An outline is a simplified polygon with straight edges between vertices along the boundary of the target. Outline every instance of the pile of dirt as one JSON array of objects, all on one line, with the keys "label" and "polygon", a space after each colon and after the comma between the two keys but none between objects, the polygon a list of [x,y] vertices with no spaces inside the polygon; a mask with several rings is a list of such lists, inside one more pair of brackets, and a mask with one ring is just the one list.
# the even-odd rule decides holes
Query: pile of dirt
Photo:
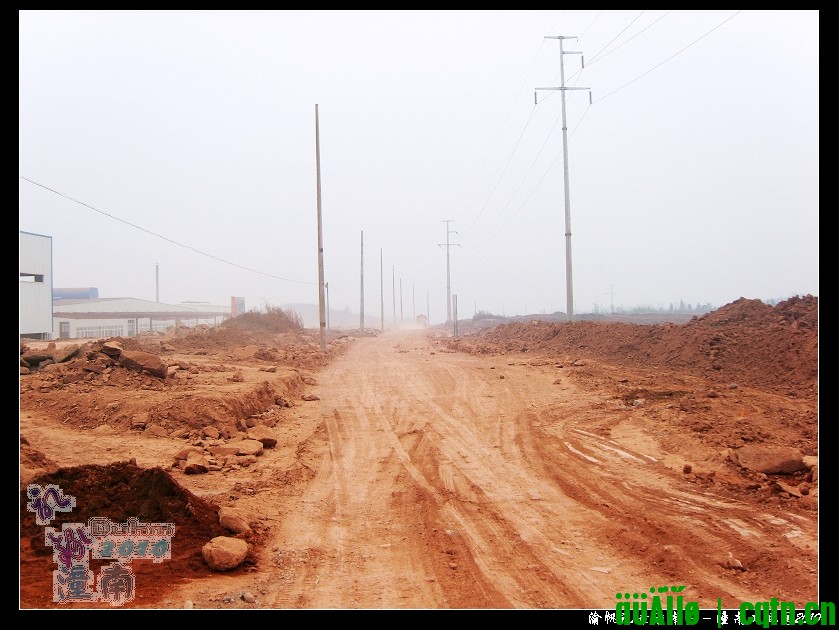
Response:
[{"label": "pile of dirt", "polygon": [[772,307],[760,301],[742,298],[684,324],[651,325],[581,321],[572,324],[539,322],[507,324],[481,331],[477,335],[449,341],[450,347],[471,353],[538,352],[562,358],[588,357],[625,365],[680,370],[723,382],[765,388],[794,389],[797,395],[816,395],[818,380],[818,297],[793,297]]},{"label": "pile of dirt", "polygon": [[[135,600],[125,603],[125,607],[150,606],[165,597],[175,583],[209,576],[213,573],[202,558],[202,547],[216,536],[234,536],[219,524],[218,506],[196,496],[184,488],[161,468],[143,469],[131,463],[121,462],[103,466],[92,465],[62,469],[33,478],[30,482],[45,487],[51,483],[59,487],[64,496],[75,496],[76,506],[69,512],[56,512],[48,526],[61,531],[61,523],[87,523],[91,517],[103,517],[121,525],[133,517],[144,523],[173,523],[176,530],[171,542],[171,558],[158,563],[137,559],[130,562],[135,578]],[[34,512],[25,509],[28,500],[25,487],[20,493],[20,542],[21,548],[20,583],[22,608],[53,608],[53,572],[57,569],[52,547],[45,544],[45,526],[37,525]],[[62,605],[70,608],[87,607],[111,607],[110,602],[90,603],[71,602]],[[90,559],[89,564],[94,576],[111,561]],[[251,552],[243,565],[232,572],[244,571],[255,563],[252,543]],[[244,534],[240,536],[249,542],[255,542]]]},{"label": "pile of dirt", "polygon": [[249,332],[283,333],[288,332],[302,331],[304,327],[301,317],[294,311],[277,307],[267,307],[265,311],[252,310],[232,318],[225,320],[222,324],[223,328],[242,330]]}]

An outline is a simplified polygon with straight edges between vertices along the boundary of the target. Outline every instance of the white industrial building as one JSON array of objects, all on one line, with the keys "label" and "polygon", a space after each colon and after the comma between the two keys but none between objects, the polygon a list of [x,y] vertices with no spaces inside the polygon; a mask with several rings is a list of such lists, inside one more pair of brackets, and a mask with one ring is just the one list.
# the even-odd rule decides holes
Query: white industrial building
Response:
[{"label": "white industrial building", "polygon": [[19,231],[19,333],[21,337],[40,339],[51,339],[53,332],[52,286],[53,282],[52,269],[52,237],[23,231]]},{"label": "white industrial building", "polygon": [[62,299],[54,301],[54,330],[58,331],[59,338],[81,338],[132,337],[142,332],[155,331],[163,331],[172,326],[178,325],[191,326],[201,324],[217,325],[230,316],[230,307],[205,304],[173,305],[133,298],[99,298],[97,299]]}]

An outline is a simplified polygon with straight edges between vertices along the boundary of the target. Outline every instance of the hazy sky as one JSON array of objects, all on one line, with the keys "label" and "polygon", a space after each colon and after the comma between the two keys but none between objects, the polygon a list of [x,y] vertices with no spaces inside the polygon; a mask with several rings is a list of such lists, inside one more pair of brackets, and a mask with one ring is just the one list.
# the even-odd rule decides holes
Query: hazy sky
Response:
[{"label": "hazy sky", "polygon": [[560,11],[30,11],[19,11],[19,229],[52,236],[55,287],[96,286],[101,297],[155,298],[155,264],[160,266],[160,301],[228,303],[232,295],[245,297],[247,307],[318,301],[315,139],[315,103],[319,109],[325,273],[332,308],[360,310],[360,232],[364,232],[365,312],[374,326],[380,313],[380,251],[383,257],[386,324],[393,317],[393,273],[405,316],[425,312],[427,297],[433,324],[446,317],[446,225],[450,219],[451,286],[463,318],[480,309],[508,315],[566,310],[565,223],[560,92],[534,89],[561,86],[559,41],[544,36],[577,36],[562,47],[584,55],[564,55],[566,87],[591,87],[566,93],[575,312],[621,306],[710,303],[718,307],[741,297],[766,299],[819,293],[819,11]]}]

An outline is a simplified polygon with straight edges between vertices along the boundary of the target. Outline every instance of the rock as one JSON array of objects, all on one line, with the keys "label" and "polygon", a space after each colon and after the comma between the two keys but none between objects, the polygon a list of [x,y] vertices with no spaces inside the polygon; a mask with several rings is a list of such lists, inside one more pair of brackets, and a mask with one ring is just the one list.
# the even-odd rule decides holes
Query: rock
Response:
[{"label": "rock", "polygon": [[55,351],[53,355],[54,361],[57,363],[62,363],[67,361],[71,358],[77,355],[80,347],[76,344],[71,344]]},{"label": "rock", "polygon": [[302,396],[302,400],[307,401],[317,401],[321,399],[318,396],[314,394],[309,393]]},{"label": "rock", "polygon": [[574,366],[584,366],[587,364],[581,359],[577,359],[579,360],[575,360],[572,364]]},{"label": "rock", "polygon": [[234,568],[240,565],[246,558],[248,551],[248,545],[244,540],[223,536],[219,536],[206,543],[202,549],[202,555],[205,561],[211,569],[218,571],[226,571]]},{"label": "rock", "polygon": [[802,496],[807,495],[810,493],[810,488],[811,490],[810,484],[803,482],[798,486],[798,490]]},{"label": "rock", "polygon": [[166,429],[159,425],[154,425],[154,424],[146,427],[144,433],[150,435],[161,437],[168,437],[169,433]]},{"label": "rock", "polygon": [[175,347],[170,344],[166,343],[162,343],[160,347],[162,351],[165,351],[170,352],[175,351]]},{"label": "rock", "polygon": [[263,445],[260,441],[252,439],[246,439],[237,442],[231,443],[230,446],[236,446],[237,450],[236,454],[245,456],[248,455],[258,456],[263,454]]},{"label": "rock", "polygon": [[818,465],[818,456],[808,456],[803,456],[803,462],[807,468],[812,469]]},{"label": "rock", "polygon": [[[773,482],[773,489],[780,492],[784,492],[792,496],[801,497],[802,493],[795,487],[789,485],[779,480]],[[808,490],[809,493],[809,487]]]},{"label": "rock", "polygon": [[798,449],[791,447],[760,445],[746,445],[736,450],[737,459],[742,467],[767,474],[788,474],[805,469],[802,454]]},{"label": "rock", "polygon": [[185,600],[183,608],[186,609],[193,609],[193,602],[190,600]]},{"label": "rock", "polygon": [[553,383],[554,384],[556,385],[561,384],[561,379],[558,378],[554,380]]},{"label": "rock", "polygon": [[250,592],[246,591],[241,595],[241,599],[247,603],[255,603],[256,599],[254,595]]},{"label": "rock", "polygon": [[28,367],[36,366],[48,360],[52,361],[53,359],[52,355],[48,354],[40,353],[31,353],[22,355],[21,359],[26,362]]},{"label": "rock", "polygon": [[224,445],[210,446],[207,450],[213,455],[221,457],[231,455],[237,455],[239,451],[239,447],[235,445]]},{"label": "rock", "polygon": [[264,366],[259,368],[260,372],[261,371],[272,373],[277,371],[277,367],[276,366],[264,367]]},{"label": "rock", "polygon": [[20,375],[24,375],[32,373],[31,372],[31,371],[28,367],[24,367],[22,366],[18,369],[20,369]]},{"label": "rock", "polygon": [[259,441],[266,448],[273,448],[277,443],[277,439],[271,431],[267,427],[261,426],[255,426],[247,431],[249,438]]},{"label": "rock", "polygon": [[201,433],[202,435],[211,439],[217,439],[220,437],[220,433],[217,428],[211,426],[207,426],[202,429]]},{"label": "rock", "polygon": [[178,452],[175,457],[176,460],[184,460],[188,459],[189,455],[192,453],[201,454],[203,453],[202,449],[195,447],[190,446],[190,447],[185,448]]},{"label": "rock", "polygon": [[690,464],[686,463],[683,467],[683,472],[684,474],[688,474],[692,472],[692,467]]},{"label": "rock", "polygon": [[123,351],[122,345],[117,342],[111,341],[103,344],[100,351],[103,353],[113,357],[119,357]]},{"label": "rock", "polygon": [[245,532],[250,533],[251,529],[249,525],[248,520],[244,512],[235,508],[224,507],[219,510],[219,524],[235,534],[239,534]]},{"label": "rock", "polygon": [[209,466],[205,458],[202,453],[193,453],[195,452],[189,454],[185,462],[183,469],[186,474],[207,474]]},{"label": "rock", "polygon": [[167,378],[168,370],[168,365],[156,355],[150,353],[139,351],[131,351],[123,350],[119,358],[120,364],[129,369],[140,371],[144,371],[163,379]]}]

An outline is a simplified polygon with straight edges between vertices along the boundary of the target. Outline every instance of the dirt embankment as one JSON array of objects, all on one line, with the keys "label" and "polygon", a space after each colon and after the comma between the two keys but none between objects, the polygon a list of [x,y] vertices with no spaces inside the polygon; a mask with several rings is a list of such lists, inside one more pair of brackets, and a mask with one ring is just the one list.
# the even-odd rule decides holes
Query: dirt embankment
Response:
[{"label": "dirt embankment", "polygon": [[474,336],[449,341],[451,348],[474,353],[535,352],[558,357],[591,357],[617,364],[673,370],[695,374],[718,382],[794,391],[796,395],[813,396],[817,394],[818,368],[818,297],[808,296],[791,298],[772,307],[760,301],[742,298],[685,324],[647,325],[597,322],[553,323],[537,322],[508,324],[484,330]]}]

